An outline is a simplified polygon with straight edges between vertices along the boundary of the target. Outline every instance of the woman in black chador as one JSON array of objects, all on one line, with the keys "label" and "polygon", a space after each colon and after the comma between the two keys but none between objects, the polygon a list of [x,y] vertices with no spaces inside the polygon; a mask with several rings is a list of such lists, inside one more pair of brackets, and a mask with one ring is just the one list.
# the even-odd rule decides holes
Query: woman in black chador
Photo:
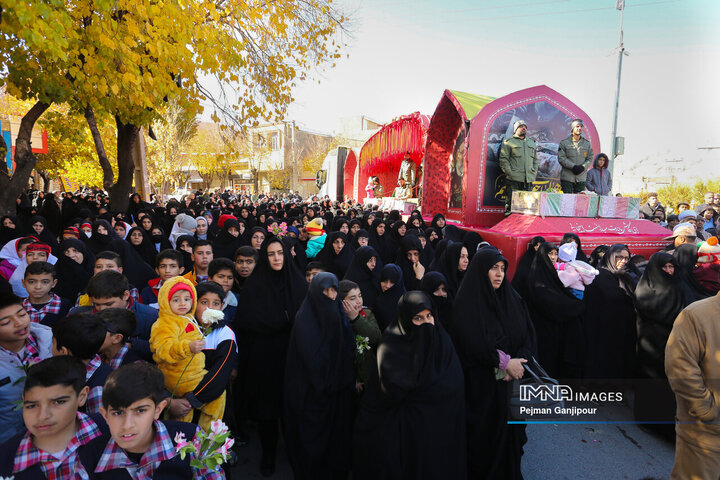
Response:
[{"label": "woman in black chador", "polygon": [[345,479],[350,468],[353,391],[355,386],[354,363],[354,336],[338,296],[338,281],[334,274],[323,272],[313,278],[306,298],[297,313],[290,338],[285,375],[284,408],[284,433],[289,459],[297,480]]},{"label": "woman in black chador", "polygon": [[397,316],[384,333],[377,350],[377,367],[372,370],[355,424],[353,443],[353,479],[390,480],[467,480],[464,402],[464,384],[461,366],[450,338],[441,326],[434,320],[431,301],[424,292],[412,291],[404,294],[398,303]]},{"label": "woman in black chador", "polygon": [[571,378],[581,378],[584,359],[583,335],[581,317],[584,311],[584,304],[564,287],[557,274],[550,255],[557,256],[557,247],[552,243],[546,242],[539,247],[530,271],[527,304],[536,332],[539,362],[552,377],[564,379]]},{"label": "woman in black chador", "polygon": [[382,262],[377,253],[371,246],[365,246],[356,250],[349,268],[343,279],[354,281],[360,288],[363,300],[363,305],[375,311],[377,299],[380,292],[380,273],[383,268]]},{"label": "woman in black chador", "polygon": [[[664,367],[666,345],[676,317],[691,302],[684,294],[680,279],[676,274],[676,260],[667,252],[657,252],[651,256],[636,288],[637,331],[638,339],[637,348],[639,380],[635,382],[635,400],[634,407],[636,420],[655,422],[661,421],[672,422],[675,416],[675,398],[667,380]],[[667,437],[672,437],[674,430],[673,425],[656,425],[654,428]]]},{"label": "woman in black chador", "polygon": [[[524,372],[523,361],[535,355],[535,332],[524,301],[505,278],[507,261],[495,247],[486,247],[477,252],[471,263],[455,300],[454,309],[453,338],[465,375],[467,428],[468,470],[470,479],[522,479],[521,460],[524,444],[527,440],[524,425],[509,425],[508,403],[512,388],[512,380],[521,378]],[[506,373],[502,378],[498,373]]]},{"label": "woman in black chador", "polygon": [[236,410],[241,417],[257,421],[262,450],[261,471],[265,476],[274,473],[275,456],[279,431],[279,420],[282,414],[283,384],[288,344],[292,323],[307,291],[307,283],[292,261],[291,253],[277,237],[268,236],[261,246],[258,264],[246,281],[238,302],[238,309],[233,327],[238,341],[239,361],[237,386],[239,406]]}]

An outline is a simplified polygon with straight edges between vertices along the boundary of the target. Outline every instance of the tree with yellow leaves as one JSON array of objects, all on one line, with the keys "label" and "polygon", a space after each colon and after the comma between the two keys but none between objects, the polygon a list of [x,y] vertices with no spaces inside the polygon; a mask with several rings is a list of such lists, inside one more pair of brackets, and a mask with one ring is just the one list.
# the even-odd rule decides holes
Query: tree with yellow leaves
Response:
[{"label": "tree with yellow leaves", "polygon": [[[242,128],[264,119],[273,121],[282,117],[292,99],[292,90],[298,80],[304,80],[317,66],[337,61],[343,43],[338,37],[346,20],[329,0],[200,0],[189,2],[182,0],[36,0],[0,0],[0,69],[7,73],[0,80],[0,85],[19,98],[36,102],[24,115],[16,143],[15,160],[17,167],[12,177],[0,168],[0,211],[10,211],[37,161],[30,148],[29,137],[35,123],[53,103],[67,103],[73,112],[83,113],[92,129],[94,115],[110,115],[115,119],[118,173],[110,192],[112,208],[123,210],[127,205],[134,167],[132,153],[140,128],[155,121],[169,99],[190,111],[199,111],[200,101],[211,102],[215,118],[223,117]],[[104,173],[106,187],[109,172],[101,136],[93,129],[93,138]]]}]

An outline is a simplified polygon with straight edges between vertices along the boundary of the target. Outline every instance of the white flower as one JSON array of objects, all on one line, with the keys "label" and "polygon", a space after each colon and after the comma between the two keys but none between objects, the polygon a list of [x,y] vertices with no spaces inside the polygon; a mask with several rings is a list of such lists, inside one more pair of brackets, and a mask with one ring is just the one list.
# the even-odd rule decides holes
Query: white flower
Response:
[{"label": "white flower", "polygon": [[220,310],[215,310],[209,308],[204,311],[202,315],[202,319],[203,323],[210,325],[215,324],[224,319],[224,313]]}]

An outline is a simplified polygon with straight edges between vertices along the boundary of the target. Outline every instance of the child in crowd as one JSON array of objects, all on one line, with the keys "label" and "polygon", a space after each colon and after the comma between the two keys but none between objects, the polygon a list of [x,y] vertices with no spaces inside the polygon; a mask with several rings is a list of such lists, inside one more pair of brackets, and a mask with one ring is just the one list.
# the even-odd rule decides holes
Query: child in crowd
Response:
[{"label": "child in crowd", "polygon": [[590,285],[594,279],[599,273],[595,268],[583,261],[576,260],[577,252],[577,246],[573,241],[559,246],[558,256],[559,262],[555,264],[560,279],[564,286],[576,297],[582,300],[584,295],[585,286]]},{"label": "child in crowd", "polygon": [[141,294],[142,303],[158,309],[158,293],[164,282],[172,278],[181,274],[183,267],[183,257],[181,252],[173,249],[166,249],[156,255],[156,265],[155,270],[159,277],[148,282],[148,286],[144,288]]},{"label": "child in crowd", "polygon": [[366,198],[371,199],[375,198],[375,187],[374,178],[375,177],[372,176],[368,177],[368,182],[366,186],[365,185]]},{"label": "child in crowd", "polygon": [[159,420],[168,402],[163,374],[157,367],[143,362],[123,366],[111,373],[107,380],[103,393],[101,411],[110,431],[111,437],[103,449],[94,474],[99,480],[132,478],[137,479],[161,478],[167,480],[179,479],[216,480],[225,478],[223,474],[203,468],[192,467],[190,463],[195,457],[191,454],[182,459],[176,452],[174,439],[181,433],[189,443],[197,433],[197,427],[189,423]]},{"label": "child in crowd", "polygon": [[198,240],[193,247],[191,258],[193,262],[193,266],[191,271],[184,275],[185,278],[191,281],[194,286],[201,282],[208,280],[208,270],[210,262],[213,260],[213,252],[211,244],[206,240]]},{"label": "child in crowd", "polygon": [[235,253],[235,270],[233,291],[237,294],[239,294],[243,287],[246,279],[251,275],[258,261],[259,257],[259,252],[247,244],[238,248]]},{"label": "child in crowd", "polygon": [[[175,398],[184,396],[194,390],[206,374],[203,350],[205,343],[201,327],[194,317],[197,304],[196,291],[190,280],[182,277],[176,277],[165,283],[159,293],[159,318],[152,328],[150,347],[155,361],[165,376],[166,386]],[[199,425],[207,430],[211,421],[222,417],[224,409],[224,396],[202,406],[199,410]],[[182,418],[188,421],[193,419],[194,412],[190,411]]]},{"label": "child in crowd", "polygon": [[15,270],[22,261],[26,250],[27,246],[38,241],[35,237],[29,236],[13,240],[5,244],[0,252],[0,257],[2,260],[0,263],[0,274],[5,280],[9,280]]},{"label": "child in crowd", "polygon": [[[123,274],[123,268],[122,257],[114,251],[102,251],[97,254],[95,260],[93,274],[96,275],[101,272],[107,270],[112,270]],[[87,293],[83,293],[78,296],[76,306],[88,306],[92,303]],[[141,302],[140,295],[137,288],[131,285],[130,284],[128,290],[133,302]]]},{"label": "child in crowd", "polygon": [[305,230],[309,237],[306,248],[306,255],[308,259],[315,258],[316,256],[324,246],[327,235],[323,228],[323,222],[321,218],[314,218],[306,225]]},{"label": "child in crowd", "polygon": [[125,364],[132,363],[143,360],[138,353],[133,350],[130,341],[133,334],[136,329],[137,321],[134,313],[126,309],[118,308],[111,308],[100,311],[96,315],[104,322],[106,329],[105,340],[100,348],[99,352],[104,363],[108,364],[110,368],[114,370]]},{"label": "child in crowd", "polygon": [[132,341],[133,349],[141,355],[144,360],[151,361],[152,357],[148,343],[152,326],[158,317],[158,311],[149,306],[134,302],[129,293],[129,284],[127,278],[122,274],[113,270],[108,270],[97,273],[88,283],[87,292],[92,302],[92,306],[74,308],[69,313],[94,313],[109,308],[124,308],[130,310],[136,315],[137,325]]},{"label": "child in crowd", "polygon": [[223,404],[223,411],[226,400],[226,390],[229,384],[233,371],[237,369],[238,353],[234,332],[222,321],[216,324],[212,324],[207,320],[210,312],[221,313],[225,291],[221,286],[214,282],[202,282],[196,289],[198,300],[195,316],[199,324],[206,329],[211,329],[205,338],[203,353],[205,357],[205,368],[207,372],[192,392],[186,394],[182,397],[188,403],[172,401],[171,412],[175,417],[181,418],[191,407],[199,411],[206,405],[220,399]]},{"label": "child in crowd", "polygon": [[20,298],[13,294],[0,292],[0,426],[0,443],[23,431],[22,417],[15,407],[17,401],[21,400],[25,374],[25,369],[31,365],[52,356],[52,330],[47,326],[32,322]]},{"label": "child in crowd", "polygon": [[61,319],[52,327],[53,337],[53,356],[67,355],[79,358],[86,367],[86,381],[85,385],[89,388],[87,402],[84,408],[87,413],[99,413],[100,409],[103,385],[112,369],[107,365],[103,363],[99,353],[105,339],[107,330],[103,321],[94,314],[74,314]]},{"label": "child in crowd", "polygon": [[307,264],[305,271],[305,278],[308,284],[309,284],[316,275],[325,271],[323,267],[321,262],[316,261],[312,261]]},{"label": "child in crowd", "polygon": [[717,237],[713,236],[700,244],[698,250],[698,254],[697,267],[692,271],[699,283],[712,294],[716,294],[720,289],[720,247]]},{"label": "child in crowd", "polygon": [[51,254],[51,247],[47,244],[39,242],[35,242],[26,246],[24,261],[21,261],[10,277],[9,281],[14,293],[22,298],[26,298],[28,294],[27,290],[24,288],[23,283],[24,276],[27,266],[35,262],[48,262],[55,265],[57,258]]},{"label": "child in crowd", "polygon": [[23,300],[23,304],[33,322],[51,326],[58,320],[66,316],[72,305],[68,300],[60,298],[51,291],[57,285],[56,272],[54,266],[47,262],[34,262],[27,267],[23,281],[23,285],[28,293],[28,297]]},{"label": "child in crowd", "polygon": [[[28,368],[22,401],[22,416],[27,432],[11,439],[0,447],[0,475],[4,478],[25,479],[32,480],[45,478],[52,479],[71,479],[91,478],[99,458],[97,451],[102,440],[102,433],[95,419],[78,411],[86,402],[88,391],[85,381],[85,367],[79,359],[67,356],[46,359]],[[104,425],[102,419],[96,419]]]},{"label": "child in crowd", "polygon": [[[238,304],[238,299],[236,294],[231,291],[234,283],[234,276],[235,264],[231,260],[224,258],[213,259],[208,268],[209,281],[214,282],[221,286],[225,292],[222,298],[222,305],[220,309],[224,312],[226,324],[231,325],[235,317]],[[200,321],[199,314],[195,316]]]}]

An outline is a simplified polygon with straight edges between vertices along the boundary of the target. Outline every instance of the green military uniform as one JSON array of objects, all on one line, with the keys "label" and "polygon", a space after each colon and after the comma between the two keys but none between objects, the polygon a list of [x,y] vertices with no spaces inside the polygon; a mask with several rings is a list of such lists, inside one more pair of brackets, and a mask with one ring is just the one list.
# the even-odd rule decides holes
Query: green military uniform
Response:
[{"label": "green military uniform", "polygon": [[[561,187],[564,193],[578,193],[586,189],[587,170],[594,158],[592,147],[590,141],[582,137],[576,142],[571,135],[559,143],[558,154],[558,161],[562,167],[561,176]],[[574,166],[582,166],[582,172],[575,174],[572,170]]]},{"label": "green military uniform", "polygon": [[518,190],[530,191],[537,175],[538,167],[537,149],[534,141],[530,138],[526,136],[524,139],[517,136],[513,136],[504,140],[500,150],[499,159],[499,165],[505,176],[506,210],[505,214],[509,216],[512,197],[512,190]]}]

